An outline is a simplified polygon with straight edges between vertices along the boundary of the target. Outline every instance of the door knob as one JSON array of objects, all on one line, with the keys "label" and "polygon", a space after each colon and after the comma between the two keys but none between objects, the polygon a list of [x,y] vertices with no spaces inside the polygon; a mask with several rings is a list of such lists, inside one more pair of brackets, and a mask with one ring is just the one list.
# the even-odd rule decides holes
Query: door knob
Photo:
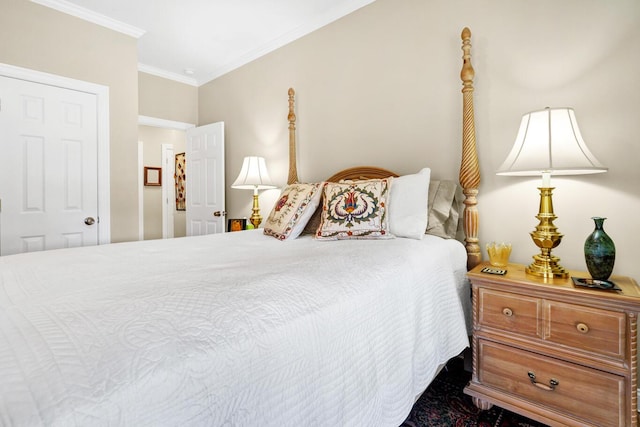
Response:
[{"label": "door knob", "polygon": [[95,219],[92,217],[88,217],[84,219],[84,223],[87,225],[93,225],[95,223]]},{"label": "door knob", "polygon": [[226,216],[227,212],[225,211],[216,211],[212,214],[217,217],[223,216]]}]

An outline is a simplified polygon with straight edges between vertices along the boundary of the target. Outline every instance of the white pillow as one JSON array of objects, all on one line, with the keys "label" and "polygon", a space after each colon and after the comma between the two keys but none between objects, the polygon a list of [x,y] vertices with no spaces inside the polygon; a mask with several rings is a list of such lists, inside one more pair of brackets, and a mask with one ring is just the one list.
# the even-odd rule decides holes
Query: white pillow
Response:
[{"label": "white pillow", "polygon": [[388,210],[390,232],[397,237],[403,237],[416,239],[420,240],[424,236],[428,221],[428,197],[430,178],[430,168],[425,168],[416,174],[401,176],[392,180],[390,194]]}]

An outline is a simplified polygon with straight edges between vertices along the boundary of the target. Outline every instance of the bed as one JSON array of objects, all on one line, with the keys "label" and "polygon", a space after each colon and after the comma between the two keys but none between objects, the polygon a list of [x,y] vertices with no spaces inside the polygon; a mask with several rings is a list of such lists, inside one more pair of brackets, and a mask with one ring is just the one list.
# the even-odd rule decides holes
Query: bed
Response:
[{"label": "bed", "polygon": [[[468,347],[470,304],[466,270],[478,262],[476,194],[479,181],[473,126],[473,72],[470,61],[470,31],[463,30],[463,151],[460,178],[465,207],[459,223],[464,235],[463,243],[431,234],[418,238],[347,239],[328,242],[305,232],[284,242],[260,229],[241,232],[154,241],[135,242],[5,256],[0,258],[0,425],[5,426],[259,426],[397,426],[405,419],[418,395],[423,392],[442,365]],[[376,167],[357,167],[342,171],[325,181],[339,185],[401,179],[391,172]],[[294,93],[289,90],[290,165],[289,185],[296,185]]]}]

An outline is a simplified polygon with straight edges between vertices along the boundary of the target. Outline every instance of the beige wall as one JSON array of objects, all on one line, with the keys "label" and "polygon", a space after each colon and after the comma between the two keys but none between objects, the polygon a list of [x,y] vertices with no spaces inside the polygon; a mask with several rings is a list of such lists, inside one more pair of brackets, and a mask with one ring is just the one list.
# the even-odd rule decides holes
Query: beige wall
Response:
[{"label": "beige wall", "polygon": [[138,74],[139,80],[138,84],[139,102],[139,114],[145,116],[186,123],[196,124],[198,119],[197,112],[197,105],[198,89],[197,87],[156,76],[146,73],[141,72]]},{"label": "beige wall", "polygon": [[[174,149],[174,154],[185,153],[186,137],[185,131],[147,126],[140,126],[139,131],[139,140],[143,142],[143,165],[151,167],[162,167],[162,144],[172,144]],[[162,238],[162,187],[145,186],[143,190],[144,230],[144,238],[145,240]],[[183,211],[175,211],[175,203],[172,203],[174,214],[174,237],[182,237],[186,235],[185,215]],[[170,182],[163,181],[163,186],[167,185],[172,186],[175,184],[172,178]]]},{"label": "beige wall", "polygon": [[137,182],[137,117],[138,113],[137,82],[137,51],[135,39],[25,0],[0,0],[1,5],[0,22],[0,62],[17,66],[108,86],[110,99],[111,205],[111,238],[113,242],[137,239],[138,221],[137,187],[131,184]]},{"label": "beige wall", "polygon": [[[611,169],[607,174],[554,179],[556,224],[566,236],[556,253],[567,268],[584,269],[583,242],[593,227],[591,216],[608,216],[605,228],[615,241],[618,251],[615,273],[640,277],[640,266],[635,259],[635,237],[639,236],[640,184],[640,145],[636,140],[640,130],[640,83],[633,73],[640,68],[640,56],[631,53],[640,33],[640,3],[636,0],[579,0],[520,2],[509,0],[378,0],[367,7],[199,88],[199,124],[224,120],[226,131],[226,181],[232,183],[245,155],[265,155],[272,178],[284,185],[287,174],[287,87],[295,87],[297,94],[299,175],[302,180],[317,181],[344,167],[369,163],[407,174],[429,165],[437,178],[455,178],[459,161],[461,133],[460,32],[465,25],[471,27],[475,70],[477,139],[483,177],[479,199],[481,243],[503,239],[514,243],[512,260],[526,264],[537,250],[528,234],[535,227],[538,202],[537,179],[498,177],[494,173],[512,147],[522,113],[550,106],[574,106],[584,137],[593,153]],[[227,209],[232,217],[248,215],[251,198],[240,190],[228,190]],[[270,208],[263,202],[263,217]]]}]

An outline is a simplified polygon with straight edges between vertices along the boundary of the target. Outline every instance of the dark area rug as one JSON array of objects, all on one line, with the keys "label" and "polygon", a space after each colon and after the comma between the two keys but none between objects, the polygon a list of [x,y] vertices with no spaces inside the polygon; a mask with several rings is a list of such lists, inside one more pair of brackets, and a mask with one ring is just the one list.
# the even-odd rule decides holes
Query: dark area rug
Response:
[{"label": "dark area rug", "polygon": [[401,427],[425,427],[444,426],[467,427],[546,427],[542,424],[495,406],[486,411],[482,411],[475,407],[471,398],[463,393],[464,388],[470,379],[471,373],[464,370],[464,361],[460,358],[453,358],[434,380],[414,406],[410,414]]}]

